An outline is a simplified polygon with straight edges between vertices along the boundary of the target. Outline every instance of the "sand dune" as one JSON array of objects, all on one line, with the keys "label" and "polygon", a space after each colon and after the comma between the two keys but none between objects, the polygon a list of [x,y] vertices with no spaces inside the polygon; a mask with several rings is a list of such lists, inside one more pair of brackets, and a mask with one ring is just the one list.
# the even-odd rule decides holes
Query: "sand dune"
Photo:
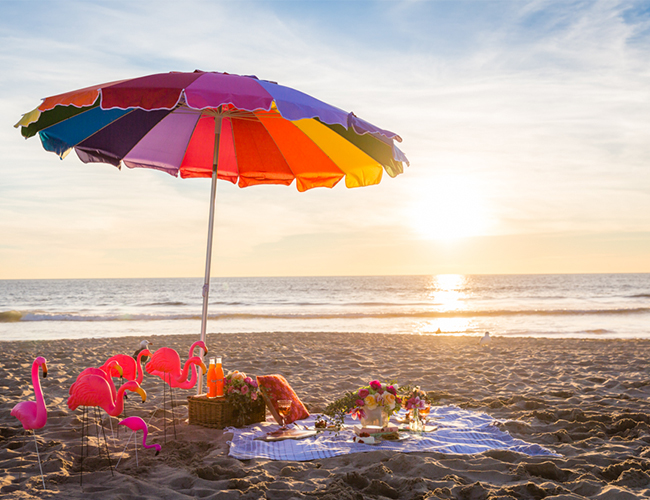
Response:
[{"label": "sand dune", "polygon": [[[307,462],[255,460],[241,461],[228,457],[228,432],[187,425],[186,391],[176,391],[176,433],[168,426],[166,443],[161,409],[163,392],[161,379],[146,376],[143,385],[149,397],[144,405],[134,393],[126,402],[126,414],[151,419],[149,441],[163,444],[159,455],[139,447],[137,466],[132,445],[121,459],[119,467],[111,473],[106,456],[96,456],[97,436],[91,432],[91,456],[83,460],[83,488],[80,484],[80,444],[81,410],[69,411],[66,404],[68,388],[83,367],[100,365],[112,354],[133,352],[141,339],[130,338],[0,343],[0,438],[0,498],[88,498],[94,494],[103,499],[249,498],[288,499],[432,498],[480,500],[542,499],[563,500],[589,498],[620,500],[650,497],[650,417],[648,401],[650,381],[646,368],[650,342],[641,340],[594,340],[493,338],[489,347],[479,346],[478,338],[431,336],[314,333],[272,334],[208,335],[208,344],[213,353],[223,356],[225,367],[253,374],[283,373],[313,414],[322,410],[330,400],[375,378],[419,385],[435,394],[441,403],[483,411],[504,422],[499,426],[518,438],[547,447],[562,457],[531,457],[514,452],[492,451],[476,455],[447,455],[436,453],[401,453],[378,451]],[[38,354],[48,358],[49,376],[41,381],[49,413],[47,426],[37,432],[47,490],[43,492],[32,435],[25,437],[18,421],[9,412],[21,400],[34,399],[30,378],[31,363]],[[115,441],[111,435],[109,419],[104,415],[113,467],[119,458],[130,431],[117,430],[117,419],[112,419]],[[155,349],[164,345],[178,349],[183,360],[194,336],[152,337]]]}]

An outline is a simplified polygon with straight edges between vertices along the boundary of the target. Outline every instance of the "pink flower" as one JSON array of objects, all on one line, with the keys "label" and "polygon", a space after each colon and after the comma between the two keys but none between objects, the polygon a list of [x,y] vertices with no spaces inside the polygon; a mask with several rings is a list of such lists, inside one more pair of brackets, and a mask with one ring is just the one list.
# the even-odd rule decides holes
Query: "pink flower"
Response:
[{"label": "pink flower", "polygon": [[369,390],[364,388],[363,388],[359,390],[359,398],[361,399],[365,399],[369,394]]},{"label": "pink flower", "polygon": [[250,385],[254,388],[258,388],[258,384],[256,380],[251,380]]},{"label": "pink flower", "polygon": [[244,377],[244,382],[249,385],[252,384],[252,379],[250,377],[246,377],[245,379]]},{"label": "pink flower", "polygon": [[376,391],[380,389],[381,389],[381,383],[377,380],[372,380],[369,385],[372,389]]},{"label": "pink flower", "polygon": [[241,389],[241,393],[242,395],[246,395],[249,391],[249,387],[247,385],[243,385]]},{"label": "pink flower", "polygon": [[351,410],[351,415],[354,420],[363,418],[367,415],[366,414],[364,410],[360,408],[356,408],[356,409]]},{"label": "pink flower", "polygon": [[383,392],[385,392],[383,388],[379,387],[381,388],[377,389],[377,392],[381,395],[385,393]]},{"label": "pink flower", "polygon": [[233,387],[229,387],[228,389],[228,393],[232,393],[234,392],[234,388]]},{"label": "pink flower", "polygon": [[257,400],[258,396],[258,393],[256,392],[252,392],[251,394],[251,398],[253,401]]},{"label": "pink flower", "polygon": [[387,386],[386,389],[388,392],[394,395],[397,395],[397,392],[394,386],[390,385],[391,386]]},{"label": "pink flower", "polygon": [[356,402],[355,402],[358,407],[364,406],[364,404],[365,404],[363,399],[357,399]]},{"label": "pink flower", "polygon": [[418,396],[416,396],[409,399],[406,404],[406,408],[409,409],[424,409],[425,405],[425,401],[420,399]]}]

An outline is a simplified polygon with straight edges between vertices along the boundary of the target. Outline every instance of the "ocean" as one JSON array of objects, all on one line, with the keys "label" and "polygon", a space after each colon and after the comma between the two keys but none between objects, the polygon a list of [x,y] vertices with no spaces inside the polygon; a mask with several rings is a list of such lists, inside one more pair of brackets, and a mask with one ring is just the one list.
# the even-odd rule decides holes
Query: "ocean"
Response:
[{"label": "ocean", "polygon": [[[355,332],[466,335],[482,335],[487,330],[494,336],[605,338],[650,338],[650,274],[584,274],[580,275],[439,275],[405,276],[248,278],[212,278],[207,333],[274,332]],[[146,338],[151,335],[200,334],[202,278],[153,279],[0,280],[0,340],[74,339],[131,336]]]}]

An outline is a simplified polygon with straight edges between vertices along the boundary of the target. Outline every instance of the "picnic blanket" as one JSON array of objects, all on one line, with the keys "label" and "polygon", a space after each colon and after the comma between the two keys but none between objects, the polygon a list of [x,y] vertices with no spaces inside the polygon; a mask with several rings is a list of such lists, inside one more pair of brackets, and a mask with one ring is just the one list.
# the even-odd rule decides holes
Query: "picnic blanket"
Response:
[{"label": "picnic blanket", "polygon": [[[448,454],[473,454],[495,449],[515,451],[529,455],[559,456],[553,452],[541,446],[516,439],[494,425],[499,421],[484,413],[461,409],[454,406],[432,407],[428,424],[438,427],[435,431],[421,434],[409,433],[405,440],[397,441],[382,441],[374,445],[363,444],[353,442],[353,433],[351,428],[359,422],[346,417],[345,429],[339,432],[321,432],[315,436],[299,440],[288,440],[273,442],[260,441],[254,438],[263,436],[268,432],[278,428],[277,424],[265,422],[244,428],[227,428],[233,435],[230,445],[229,456],[240,459],[264,458],[274,460],[306,461],[354,453],[381,450],[391,450],[403,452],[436,452]],[[295,428],[314,428],[315,415],[294,423]],[[397,416],[402,418],[405,413],[403,409]]]}]

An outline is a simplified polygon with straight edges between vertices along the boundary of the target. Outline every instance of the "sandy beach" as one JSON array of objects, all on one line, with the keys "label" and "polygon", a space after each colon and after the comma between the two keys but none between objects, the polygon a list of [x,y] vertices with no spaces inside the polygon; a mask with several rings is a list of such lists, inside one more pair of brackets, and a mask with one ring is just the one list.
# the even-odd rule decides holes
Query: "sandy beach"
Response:
[{"label": "sandy beach", "polygon": [[[561,457],[533,457],[514,452],[492,451],[474,455],[374,451],[305,462],[273,461],[258,459],[241,461],[228,456],[230,433],[187,424],[187,397],[195,391],[178,391],[176,440],[169,436],[164,444],[162,411],[150,421],[150,442],[163,444],[159,455],[140,448],[137,465],[132,447],[124,455],[118,468],[111,473],[106,459],[93,456],[84,460],[83,488],[79,468],[81,411],[69,411],[66,404],[69,387],[83,367],[101,365],[110,355],[133,352],[140,340],[132,337],[109,339],[3,342],[0,358],[0,498],[88,498],[91,494],[103,499],[261,498],[352,499],[372,498],[497,500],[528,499],[633,499],[650,497],[650,432],[648,359],[650,342],[645,340],[599,340],[494,338],[488,348],[479,345],[477,337],[312,333],[295,334],[271,333],[234,335],[209,334],[207,343],[213,354],[222,356],[225,368],[257,375],[278,373],[285,376],[312,413],[320,413],[329,402],[374,378],[418,385],[434,394],[439,403],[484,412],[501,421],[499,427],[517,438],[546,447]],[[25,437],[18,421],[9,412],[20,401],[34,399],[30,376],[32,361],[40,355],[47,357],[49,373],[42,381],[49,421],[37,434],[47,490],[43,491],[32,435]],[[127,411],[148,420],[163,400],[161,379],[146,376],[142,384],[149,397],[143,404],[135,394],[127,400]],[[154,347],[174,347],[185,360],[188,347],[198,336],[151,336]],[[122,430],[116,442],[109,438],[113,467],[119,458],[128,434]]]}]

